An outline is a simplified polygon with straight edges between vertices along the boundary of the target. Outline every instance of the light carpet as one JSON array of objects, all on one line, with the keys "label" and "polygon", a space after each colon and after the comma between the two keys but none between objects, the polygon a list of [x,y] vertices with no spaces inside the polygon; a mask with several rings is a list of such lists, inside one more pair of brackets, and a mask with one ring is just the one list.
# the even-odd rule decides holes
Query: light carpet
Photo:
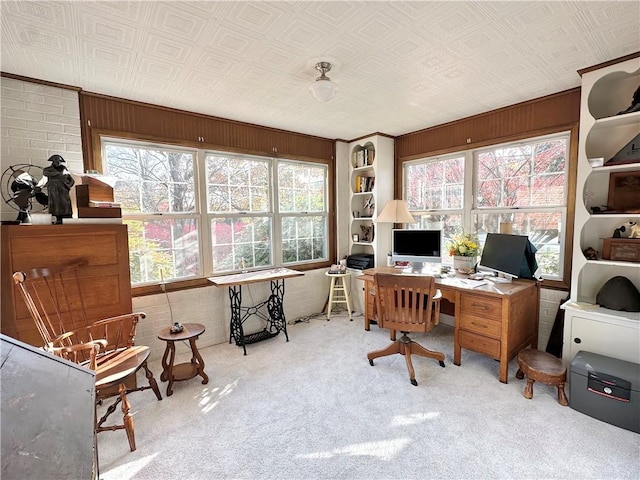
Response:
[{"label": "light carpet", "polygon": [[[165,398],[158,402],[150,390],[129,395],[135,420],[137,450],[130,453],[124,431],[99,434],[100,479],[519,479],[640,479],[640,436],[557,404],[555,388],[535,383],[533,400],[522,397],[524,380],[515,379],[516,361],[510,363],[508,385],[498,382],[498,361],[464,350],[461,367],[453,364],[453,328],[442,324],[426,335],[416,334],[411,337],[428,348],[446,353],[445,369],[434,360],[413,356],[418,386],[410,385],[404,357],[398,355],[377,359],[371,367],[365,353],[389,345],[388,331],[374,327],[366,333],[361,316],[351,322],[343,315],[334,315],[329,323],[323,316],[288,326],[290,342],[281,334],[272,339],[247,346],[248,356],[243,356],[241,348],[226,343],[201,349],[210,383],[202,386],[200,377],[174,383],[174,395],[166,398],[166,383],[160,383],[160,362],[150,364]],[[190,356],[183,354],[175,362],[189,361]]]}]

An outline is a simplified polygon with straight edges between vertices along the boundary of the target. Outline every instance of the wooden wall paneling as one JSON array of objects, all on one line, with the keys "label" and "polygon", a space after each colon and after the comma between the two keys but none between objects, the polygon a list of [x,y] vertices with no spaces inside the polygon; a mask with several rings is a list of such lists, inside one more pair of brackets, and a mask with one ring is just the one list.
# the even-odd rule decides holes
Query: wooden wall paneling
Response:
[{"label": "wooden wall paneling", "polygon": [[82,288],[89,319],[97,319],[131,312],[132,308],[127,229],[126,225],[103,225],[86,224],[80,225],[29,226],[25,225],[1,225],[2,249],[0,253],[2,261],[1,280],[1,315],[0,328],[2,333],[35,346],[41,346],[42,340],[29,316],[19,292],[13,284],[11,276],[16,271],[27,271],[32,268],[61,265],[83,259],[88,261],[88,268],[83,271]]},{"label": "wooden wall paneling", "polygon": [[501,142],[511,138],[528,136],[533,132],[545,130],[558,126],[572,125],[579,121],[580,101],[580,89],[577,88],[485,113],[397,137],[395,145],[397,159],[407,160],[459,150],[464,150]]},{"label": "wooden wall paneling", "polygon": [[275,147],[279,153],[300,156],[298,157],[331,160],[333,153],[334,140],[317,137],[194,113],[89,93],[81,92],[80,99],[83,140],[83,151],[87,168],[97,169],[99,152],[98,137],[93,131],[121,133],[128,138],[137,138],[183,144],[197,147],[208,146],[265,155],[273,155]]}]

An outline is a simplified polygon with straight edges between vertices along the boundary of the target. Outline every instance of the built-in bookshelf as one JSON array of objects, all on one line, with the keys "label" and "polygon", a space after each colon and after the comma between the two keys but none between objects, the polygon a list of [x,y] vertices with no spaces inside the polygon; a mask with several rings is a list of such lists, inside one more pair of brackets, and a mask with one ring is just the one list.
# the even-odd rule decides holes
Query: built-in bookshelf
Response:
[{"label": "built-in bookshelf", "polygon": [[349,253],[354,254],[369,254],[374,255],[374,263],[377,267],[385,263],[391,240],[391,224],[376,224],[375,219],[387,201],[393,199],[393,173],[394,151],[393,139],[377,135],[353,142],[349,145],[350,157],[350,184],[351,200],[350,204],[351,212]]},{"label": "built-in bookshelf", "polygon": [[[623,258],[602,258],[606,242],[610,242],[616,228],[627,222],[640,222],[640,208],[618,209],[612,205],[611,179],[618,175],[633,177],[640,173],[640,159],[631,158],[623,162],[611,162],[616,155],[640,134],[640,112],[627,112],[636,91],[640,86],[640,56],[619,63],[588,71],[582,74],[582,88],[576,197],[575,229],[571,279],[571,300],[565,307],[563,359],[568,365],[578,351],[585,350],[640,364],[640,312],[630,312],[607,309],[597,304],[596,298],[603,285],[614,276],[625,276],[640,290],[640,262],[628,261]],[[590,249],[590,255],[582,253]]]}]

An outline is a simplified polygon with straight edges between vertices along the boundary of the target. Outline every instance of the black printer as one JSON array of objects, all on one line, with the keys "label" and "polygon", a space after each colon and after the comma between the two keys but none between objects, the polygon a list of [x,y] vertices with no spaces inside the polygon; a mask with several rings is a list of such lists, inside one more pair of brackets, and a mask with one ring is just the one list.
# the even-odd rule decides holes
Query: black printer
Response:
[{"label": "black printer", "polygon": [[347,267],[360,270],[363,270],[374,267],[374,254],[355,254],[347,257]]}]

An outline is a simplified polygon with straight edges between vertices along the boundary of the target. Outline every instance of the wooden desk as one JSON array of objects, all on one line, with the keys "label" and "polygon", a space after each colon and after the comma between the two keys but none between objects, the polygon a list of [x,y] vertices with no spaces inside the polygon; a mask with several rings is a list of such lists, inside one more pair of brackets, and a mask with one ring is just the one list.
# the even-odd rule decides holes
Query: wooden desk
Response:
[{"label": "wooden desk", "polygon": [[[539,283],[531,280],[515,280],[511,283],[489,284],[473,288],[464,284],[465,275],[451,278],[436,279],[437,288],[442,292],[442,297],[455,305],[454,360],[454,364],[460,365],[462,347],[491,357],[500,361],[499,380],[504,383],[508,383],[508,362],[517,356],[520,350],[527,347],[537,348],[539,307]],[[364,304],[365,330],[369,330],[370,322],[376,320],[374,274],[380,273],[403,274],[401,270],[391,267],[380,267],[366,270],[357,279],[365,282]]]},{"label": "wooden desk", "polygon": [[[283,309],[284,285],[284,279],[304,275],[304,273],[286,268],[276,268],[272,269],[214,277],[209,277],[208,280],[218,287],[228,286],[231,306],[230,333],[229,343],[234,339],[237,346],[242,346],[246,356],[246,344],[253,343],[276,336],[280,331],[284,332],[287,342],[288,338],[286,326],[286,321]],[[253,306],[247,307],[242,307],[242,286],[247,284],[269,281],[271,286],[271,294],[268,299]],[[243,332],[243,323],[250,315],[257,315],[267,322],[262,331],[247,335]],[[266,305],[269,316],[265,316],[259,309]]]}]

